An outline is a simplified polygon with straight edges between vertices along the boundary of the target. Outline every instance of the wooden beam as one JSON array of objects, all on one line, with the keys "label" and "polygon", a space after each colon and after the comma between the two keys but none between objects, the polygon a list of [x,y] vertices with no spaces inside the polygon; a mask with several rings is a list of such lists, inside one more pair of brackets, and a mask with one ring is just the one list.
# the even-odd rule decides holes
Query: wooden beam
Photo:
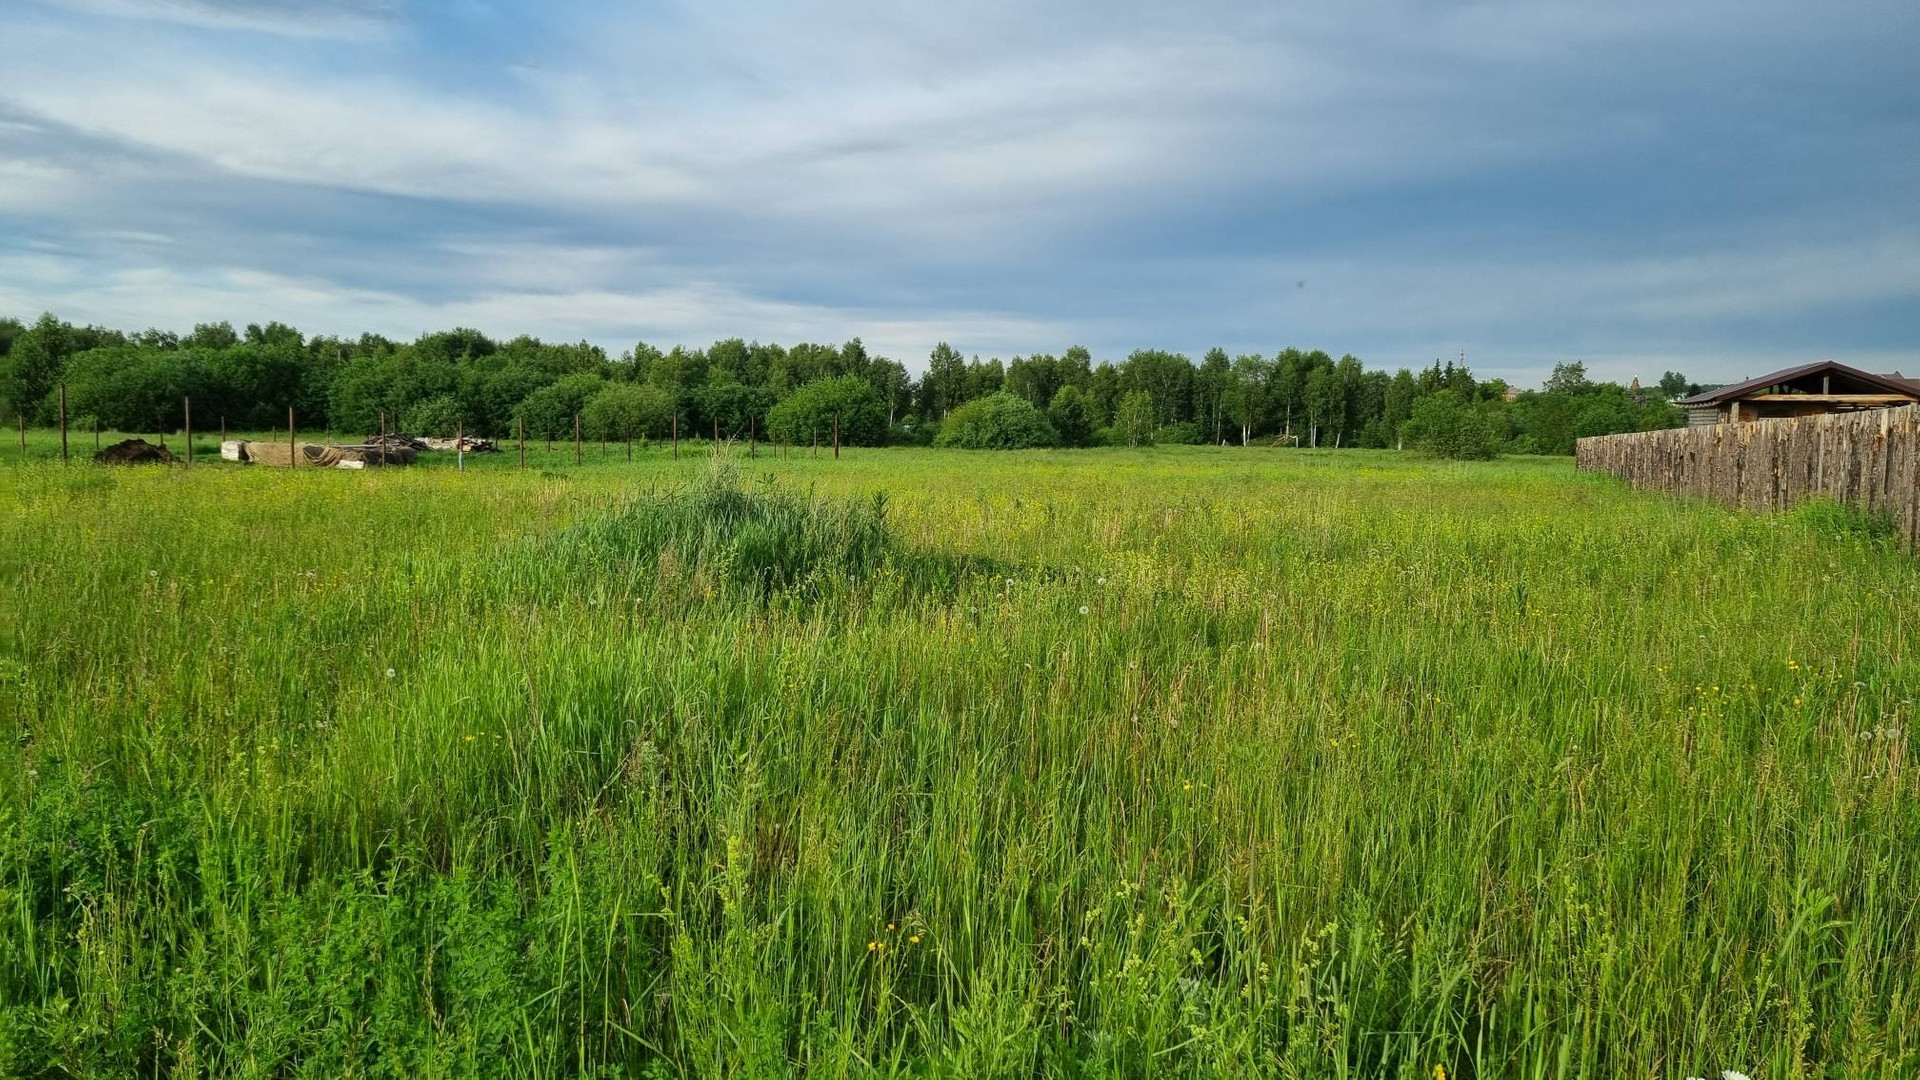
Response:
[{"label": "wooden beam", "polygon": [[1779,393],[1735,399],[1753,404],[1762,404],[1770,402],[1826,402],[1842,404],[1883,404],[1920,401],[1920,395],[1888,393],[1849,394]]}]

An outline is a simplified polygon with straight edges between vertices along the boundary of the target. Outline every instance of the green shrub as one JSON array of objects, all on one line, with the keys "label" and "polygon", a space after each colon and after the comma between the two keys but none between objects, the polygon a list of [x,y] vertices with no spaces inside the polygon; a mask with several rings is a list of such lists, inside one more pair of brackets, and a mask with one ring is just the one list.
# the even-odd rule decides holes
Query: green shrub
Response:
[{"label": "green shrub", "polygon": [[575,430],[575,416],[582,414],[588,403],[605,388],[605,382],[595,374],[569,375],[528,395],[517,408],[515,415],[525,421],[525,433],[528,437],[571,438]]},{"label": "green shrub", "polygon": [[935,442],[935,446],[968,449],[1018,449],[1051,446],[1057,442],[1057,434],[1045,415],[1025,399],[1004,390],[967,403],[954,411],[947,417]]},{"label": "green shrub", "polygon": [[826,444],[832,441],[837,417],[840,443],[858,446],[878,446],[886,444],[888,429],[886,404],[867,380],[850,375],[815,380],[800,387],[772,408],[767,415],[768,432],[777,440],[795,445]]},{"label": "green shrub", "polygon": [[1093,433],[1093,419],[1091,403],[1077,386],[1065,385],[1058,390],[1048,408],[1048,418],[1057,435],[1060,445],[1074,447],[1089,446]]},{"label": "green shrub", "polygon": [[464,419],[458,400],[451,395],[439,395],[420,402],[407,411],[402,421],[402,430],[417,435],[440,437],[453,437],[459,429]]},{"label": "green shrub", "polygon": [[1406,443],[1419,452],[1436,457],[1466,460],[1486,460],[1497,456],[1497,441],[1491,426],[1483,413],[1452,390],[1441,390],[1416,401],[1402,432]]},{"label": "green shrub", "polygon": [[1199,425],[1189,422],[1177,422],[1158,427],[1154,432],[1153,441],[1160,444],[1175,445],[1195,445],[1204,441],[1204,436]]},{"label": "green shrub", "polygon": [[609,385],[586,404],[582,411],[583,424],[587,437],[599,440],[620,440],[635,436],[648,437],[665,435],[670,427],[673,399],[666,391],[652,385],[629,383],[617,383]]}]

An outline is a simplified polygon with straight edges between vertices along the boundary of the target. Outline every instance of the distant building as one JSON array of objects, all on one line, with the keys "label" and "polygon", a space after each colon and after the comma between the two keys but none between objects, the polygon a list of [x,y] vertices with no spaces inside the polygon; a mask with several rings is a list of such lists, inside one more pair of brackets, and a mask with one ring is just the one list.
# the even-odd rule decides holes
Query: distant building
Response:
[{"label": "distant building", "polygon": [[1829,359],[1780,371],[1683,398],[1675,403],[1688,411],[1690,426],[1709,426],[1720,423],[1796,417],[1920,403],[1920,382],[1898,374],[1882,375],[1868,373]]}]

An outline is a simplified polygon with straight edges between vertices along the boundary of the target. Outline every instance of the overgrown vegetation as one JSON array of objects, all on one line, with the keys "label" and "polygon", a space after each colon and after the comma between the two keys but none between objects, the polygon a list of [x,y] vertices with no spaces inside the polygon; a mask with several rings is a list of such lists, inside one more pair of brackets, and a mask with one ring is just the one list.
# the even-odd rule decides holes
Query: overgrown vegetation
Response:
[{"label": "overgrown vegetation", "polygon": [[[909,450],[737,460],[744,482],[712,481],[705,456],[543,453],[521,474],[509,454],[396,470],[0,468],[0,1075],[943,1075],[1507,1077],[1749,1075],[1905,1078],[1920,1070],[1920,809],[1911,757],[1920,571],[1906,555],[1818,527],[1633,493],[1549,459],[1436,465],[1405,454],[1166,448],[998,457]],[[926,588],[939,558],[982,561]]]}]

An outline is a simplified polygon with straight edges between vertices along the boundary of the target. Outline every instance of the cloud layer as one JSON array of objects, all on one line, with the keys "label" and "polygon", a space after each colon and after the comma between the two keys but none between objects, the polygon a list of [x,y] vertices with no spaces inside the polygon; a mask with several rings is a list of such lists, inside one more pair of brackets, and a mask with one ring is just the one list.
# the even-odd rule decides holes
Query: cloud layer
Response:
[{"label": "cloud layer", "polygon": [[1085,342],[1108,357],[1138,346],[1266,351],[1291,343],[1355,352],[1377,366],[1415,365],[1465,349],[1476,369],[1529,381],[1568,357],[1622,377],[1679,365],[1699,379],[1732,378],[1770,362],[1828,355],[1920,371],[1920,234],[1905,208],[1920,176],[1920,93],[1902,73],[1920,25],[1912,5],[1864,3],[1821,13],[1782,3],[1429,5],[1408,0],[1286,8],[960,4],[920,13],[831,4],[800,12],[741,4],[460,6],[293,0],[28,0],[0,82],[0,310],[176,328],[209,318],[286,318],[311,331],[412,333],[453,323],[608,343],[861,337],[916,366],[936,339],[1000,356]]}]

